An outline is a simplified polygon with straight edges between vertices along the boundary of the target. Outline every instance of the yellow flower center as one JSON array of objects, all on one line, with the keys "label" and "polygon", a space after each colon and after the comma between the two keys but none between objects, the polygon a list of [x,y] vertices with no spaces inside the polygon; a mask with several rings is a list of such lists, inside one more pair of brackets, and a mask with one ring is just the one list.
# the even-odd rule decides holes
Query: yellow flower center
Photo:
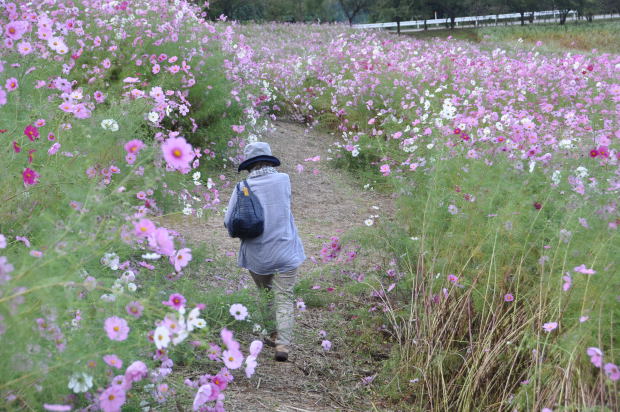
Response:
[{"label": "yellow flower center", "polygon": [[120,330],[119,326],[114,326],[113,329],[116,333],[117,332]]},{"label": "yellow flower center", "polygon": [[175,149],[174,151],[173,149],[173,153],[172,151],[174,157],[179,158],[180,158],[182,154],[180,150],[179,149]]}]

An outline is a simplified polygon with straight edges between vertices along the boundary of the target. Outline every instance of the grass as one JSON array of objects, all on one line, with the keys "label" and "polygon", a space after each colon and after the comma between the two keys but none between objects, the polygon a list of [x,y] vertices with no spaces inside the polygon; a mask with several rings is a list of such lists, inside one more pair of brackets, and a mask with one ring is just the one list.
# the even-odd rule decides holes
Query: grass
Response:
[{"label": "grass", "polygon": [[512,42],[521,39],[527,43],[535,43],[540,40],[548,47],[559,49],[575,49],[585,51],[596,49],[607,52],[620,53],[620,25],[617,20],[591,23],[583,22],[569,22],[562,26],[558,24],[540,24],[520,26],[520,25],[482,27],[478,29],[470,28],[443,29],[406,33],[402,34],[419,39],[446,38],[450,36],[455,39],[476,42]]}]

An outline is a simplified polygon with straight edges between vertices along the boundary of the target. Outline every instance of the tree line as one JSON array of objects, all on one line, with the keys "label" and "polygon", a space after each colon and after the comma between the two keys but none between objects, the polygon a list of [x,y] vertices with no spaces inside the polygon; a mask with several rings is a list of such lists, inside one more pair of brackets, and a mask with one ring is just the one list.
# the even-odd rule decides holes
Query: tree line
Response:
[{"label": "tree line", "polygon": [[350,24],[357,23],[417,20],[425,20],[437,18],[448,19],[453,28],[456,17],[510,13],[520,13],[522,25],[533,20],[533,12],[544,10],[560,10],[560,24],[564,24],[569,11],[576,10],[579,18],[591,21],[593,15],[599,14],[620,13],[620,0],[210,0],[206,10],[211,19],[217,19],[221,14],[231,19],[242,21],[315,22],[340,22],[345,21]]}]

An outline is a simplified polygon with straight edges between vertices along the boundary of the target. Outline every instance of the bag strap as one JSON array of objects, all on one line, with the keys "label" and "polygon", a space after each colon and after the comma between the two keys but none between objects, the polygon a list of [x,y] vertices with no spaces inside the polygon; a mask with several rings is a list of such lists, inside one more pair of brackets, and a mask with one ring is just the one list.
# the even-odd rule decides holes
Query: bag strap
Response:
[{"label": "bag strap", "polygon": [[244,188],[243,189],[247,188],[247,194],[245,194],[245,190],[243,190],[244,195],[249,196],[253,195],[252,194],[252,191],[246,179],[245,179],[239,184],[243,183],[244,184]]}]

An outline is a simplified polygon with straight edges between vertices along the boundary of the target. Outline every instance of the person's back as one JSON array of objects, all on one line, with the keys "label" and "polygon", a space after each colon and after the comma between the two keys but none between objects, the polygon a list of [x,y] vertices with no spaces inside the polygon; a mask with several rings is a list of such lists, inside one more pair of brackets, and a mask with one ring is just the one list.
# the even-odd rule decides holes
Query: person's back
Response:
[{"label": "person's back", "polygon": [[[262,205],[264,219],[264,230],[260,236],[242,239],[238,259],[239,266],[248,269],[259,290],[274,290],[275,307],[270,303],[270,318],[275,319],[277,328],[266,343],[276,346],[275,358],[279,361],[287,361],[293,335],[294,315],[294,297],[293,290],[297,277],[298,268],[305,259],[303,245],[298,235],[291,209],[291,188],[290,179],[287,174],[278,172],[275,168],[280,165],[280,160],[271,155],[271,149],[266,142],[256,142],[247,145],[244,150],[246,160],[239,165],[238,171],[246,170],[250,172],[246,182],[252,192]],[[229,202],[224,222],[227,226],[233,209],[237,201],[238,187],[236,187]]]},{"label": "person's back", "polygon": [[291,189],[289,176],[284,173],[272,173],[248,179],[247,183],[262,205],[265,219],[263,234],[255,238],[242,240],[238,260],[239,265],[261,275],[289,271],[299,266],[305,259],[303,247],[296,228],[291,210]]}]

